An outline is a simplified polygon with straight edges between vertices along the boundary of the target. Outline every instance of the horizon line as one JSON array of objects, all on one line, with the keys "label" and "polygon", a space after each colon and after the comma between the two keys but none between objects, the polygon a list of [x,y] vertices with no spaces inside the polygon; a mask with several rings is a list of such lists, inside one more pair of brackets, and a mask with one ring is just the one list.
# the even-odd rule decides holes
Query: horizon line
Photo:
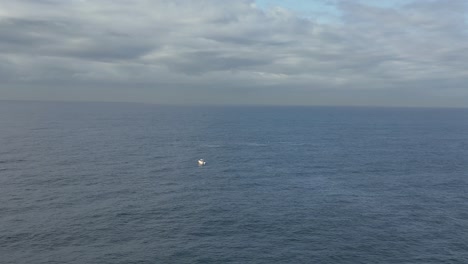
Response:
[{"label": "horizon line", "polygon": [[54,103],[92,103],[115,104],[131,104],[152,105],[156,106],[179,107],[249,107],[300,107],[304,108],[311,107],[345,108],[389,108],[424,109],[468,109],[468,107],[456,106],[420,106],[376,105],[349,105],[327,104],[312,104],[308,105],[302,104],[245,104],[238,103],[228,104],[202,103],[168,103],[152,102],[130,101],[110,101],[88,100],[52,100],[30,99],[0,99],[0,102],[21,102]]}]

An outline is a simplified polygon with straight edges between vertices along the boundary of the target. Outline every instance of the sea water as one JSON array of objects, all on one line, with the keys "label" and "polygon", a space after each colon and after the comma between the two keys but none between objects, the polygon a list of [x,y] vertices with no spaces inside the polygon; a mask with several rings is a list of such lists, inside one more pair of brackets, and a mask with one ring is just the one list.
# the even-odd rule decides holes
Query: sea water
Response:
[{"label": "sea water", "polygon": [[[468,110],[458,109],[378,108],[362,107],[279,107],[213,106],[209,107],[161,106],[148,104],[19,102],[0,101],[0,263],[303,263],[468,263]],[[202,158],[208,163],[199,167],[197,161]]]}]

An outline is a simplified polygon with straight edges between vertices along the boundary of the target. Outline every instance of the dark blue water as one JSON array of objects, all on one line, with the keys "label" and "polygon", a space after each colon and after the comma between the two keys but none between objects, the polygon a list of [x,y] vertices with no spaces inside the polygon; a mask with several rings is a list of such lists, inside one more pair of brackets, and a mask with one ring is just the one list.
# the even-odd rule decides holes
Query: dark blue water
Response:
[{"label": "dark blue water", "polygon": [[[138,104],[0,102],[0,263],[468,263],[468,110],[446,109],[424,109],[293,107],[168,107]],[[208,162],[203,168],[196,165],[200,157]]]}]

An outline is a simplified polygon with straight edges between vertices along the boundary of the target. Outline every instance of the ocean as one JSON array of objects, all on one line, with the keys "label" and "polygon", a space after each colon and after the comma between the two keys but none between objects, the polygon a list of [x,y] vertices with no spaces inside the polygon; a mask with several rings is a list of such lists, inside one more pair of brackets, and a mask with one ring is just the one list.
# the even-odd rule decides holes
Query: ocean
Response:
[{"label": "ocean", "polygon": [[[0,101],[0,263],[258,263],[468,263],[468,109],[336,107],[202,106],[165,106],[124,103],[79,103]],[[208,163],[204,167],[196,164],[201,157]]]}]

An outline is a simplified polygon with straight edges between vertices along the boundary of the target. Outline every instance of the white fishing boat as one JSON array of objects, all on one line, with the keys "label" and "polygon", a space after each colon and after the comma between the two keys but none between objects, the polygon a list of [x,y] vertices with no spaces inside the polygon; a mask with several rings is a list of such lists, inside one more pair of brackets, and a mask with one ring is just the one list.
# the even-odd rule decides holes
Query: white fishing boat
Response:
[{"label": "white fishing boat", "polygon": [[198,161],[198,165],[202,166],[206,164],[207,163],[203,160],[205,159],[199,159]]}]

